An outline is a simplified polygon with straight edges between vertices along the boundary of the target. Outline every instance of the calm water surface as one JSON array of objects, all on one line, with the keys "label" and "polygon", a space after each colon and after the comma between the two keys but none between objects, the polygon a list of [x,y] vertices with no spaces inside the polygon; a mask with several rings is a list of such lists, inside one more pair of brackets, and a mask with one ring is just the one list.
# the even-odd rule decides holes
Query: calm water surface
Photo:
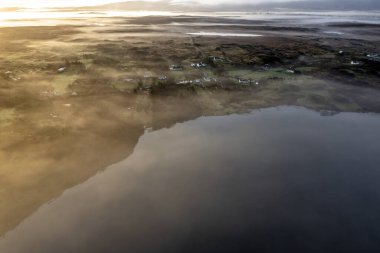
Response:
[{"label": "calm water surface", "polygon": [[146,133],[140,140],[132,156],[98,174],[86,182],[65,192],[61,197],[43,206],[15,229],[0,240],[0,252],[8,253],[131,252],[135,253],[158,252],[357,252],[380,252],[380,115],[343,113],[332,116],[321,116],[318,112],[296,107],[267,108],[247,114],[216,117],[206,117],[176,125],[172,128]]}]

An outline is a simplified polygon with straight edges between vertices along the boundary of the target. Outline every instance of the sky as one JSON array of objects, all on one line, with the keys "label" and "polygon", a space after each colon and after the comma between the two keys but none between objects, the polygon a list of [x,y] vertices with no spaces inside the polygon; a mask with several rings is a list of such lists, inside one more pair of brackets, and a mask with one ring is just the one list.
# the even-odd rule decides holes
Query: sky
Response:
[{"label": "sky", "polygon": [[108,3],[115,2],[115,0],[0,0],[0,7],[33,7],[46,7],[67,6],[81,6],[94,5]]},{"label": "sky", "polygon": [[[30,7],[50,7],[73,6],[85,6],[105,4],[115,2],[122,2],[122,0],[0,0],[0,7]],[[210,4],[229,3],[245,3],[277,1],[277,2],[282,0],[222,0],[206,0],[208,1],[202,0],[173,0],[173,2],[197,2]],[[154,2],[156,0],[149,0]]]}]

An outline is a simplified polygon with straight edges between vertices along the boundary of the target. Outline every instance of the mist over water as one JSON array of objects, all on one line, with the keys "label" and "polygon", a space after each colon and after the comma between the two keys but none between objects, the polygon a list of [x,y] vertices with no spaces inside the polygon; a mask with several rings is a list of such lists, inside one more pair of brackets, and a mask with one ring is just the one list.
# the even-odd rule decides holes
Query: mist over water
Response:
[{"label": "mist over water", "polygon": [[45,205],[0,241],[0,252],[14,253],[107,252],[293,252],[372,252],[379,247],[380,225],[379,221],[380,191],[378,180],[380,173],[378,169],[380,144],[378,140],[380,125],[379,114],[342,113],[332,116],[322,116],[317,112],[298,107],[279,107],[253,111],[249,114],[214,117],[206,117],[176,125],[172,128],[146,133],[140,140],[132,156],[116,164],[82,184],[67,191],[59,198]]}]

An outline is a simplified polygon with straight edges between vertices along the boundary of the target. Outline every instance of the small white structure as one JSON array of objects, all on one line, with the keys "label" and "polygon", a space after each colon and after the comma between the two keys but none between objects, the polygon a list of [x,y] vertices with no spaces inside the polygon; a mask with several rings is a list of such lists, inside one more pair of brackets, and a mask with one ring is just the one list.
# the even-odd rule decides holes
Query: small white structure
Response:
[{"label": "small white structure", "polygon": [[176,84],[186,85],[187,84],[191,84],[194,82],[191,80],[182,80],[184,81],[180,81]]},{"label": "small white structure", "polygon": [[58,69],[58,71],[59,73],[63,73],[66,69],[66,67],[62,67]]},{"label": "small white structure", "polygon": [[191,67],[198,68],[204,68],[208,66],[204,63],[202,62],[198,63],[193,63],[192,62]]},{"label": "small white structure", "polygon": [[295,74],[295,70],[293,69],[288,69],[287,68],[286,73],[292,74]]},{"label": "small white structure", "polygon": [[182,71],[183,69],[183,67],[179,65],[171,65],[169,69],[172,71]]},{"label": "small white structure", "polygon": [[13,81],[17,81],[21,80],[21,77],[16,76],[12,71],[7,71],[4,73],[7,78],[12,80]]},{"label": "small white structure", "polygon": [[360,65],[360,62],[358,61],[352,60],[351,63],[351,65]]},{"label": "small white structure", "polygon": [[374,53],[370,53],[366,55],[367,57],[371,58],[375,57],[379,57],[379,54]]},{"label": "small white structure", "polygon": [[239,78],[238,80],[239,84],[244,85],[255,84],[257,87],[259,84],[259,82],[251,79],[245,79]]},{"label": "small white structure", "polygon": [[252,83],[252,80],[250,79],[245,79],[239,78],[238,82],[240,83],[238,84],[247,85]]},{"label": "small white structure", "polygon": [[373,61],[380,62],[380,55],[376,53],[371,53],[373,54],[369,54],[365,55],[369,58],[369,60]]},{"label": "small white structure", "polygon": [[167,76],[163,75],[162,75],[157,78],[161,81],[163,81],[167,80]]}]

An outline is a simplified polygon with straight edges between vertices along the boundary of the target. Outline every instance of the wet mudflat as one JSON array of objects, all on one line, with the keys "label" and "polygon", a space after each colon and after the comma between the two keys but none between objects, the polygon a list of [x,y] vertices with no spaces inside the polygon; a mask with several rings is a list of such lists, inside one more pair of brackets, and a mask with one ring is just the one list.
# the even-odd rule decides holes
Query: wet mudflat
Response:
[{"label": "wet mudflat", "polygon": [[12,231],[0,240],[0,252],[17,253],[76,252],[291,252],[373,252],[379,248],[379,225],[380,187],[378,183],[380,158],[379,153],[380,115],[371,113],[322,113],[300,107],[288,106],[257,110],[241,115],[203,117],[167,128],[142,134],[131,156],[115,164],[81,184],[64,192],[62,196],[44,205]]}]

